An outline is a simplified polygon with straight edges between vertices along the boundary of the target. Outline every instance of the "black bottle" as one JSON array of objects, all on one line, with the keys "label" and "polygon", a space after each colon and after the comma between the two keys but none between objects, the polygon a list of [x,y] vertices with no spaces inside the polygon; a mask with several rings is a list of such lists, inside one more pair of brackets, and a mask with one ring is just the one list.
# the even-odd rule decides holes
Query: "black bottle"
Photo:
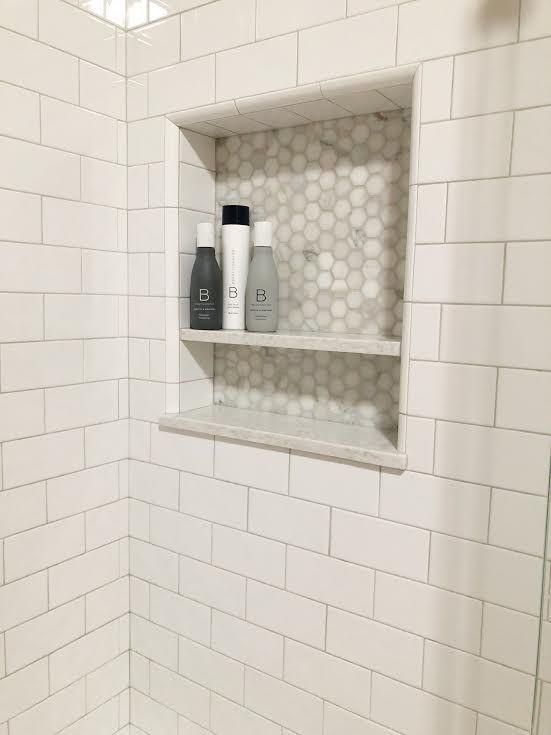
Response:
[{"label": "black bottle", "polygon": [[214,245],[214,227],[212,223],[202,223],[197,226],[197,253],[191,276],[190,297],[190,324],[192,329],[211,330],[217,330],[222,328],[222,278],[220,268],[216,259]]}]

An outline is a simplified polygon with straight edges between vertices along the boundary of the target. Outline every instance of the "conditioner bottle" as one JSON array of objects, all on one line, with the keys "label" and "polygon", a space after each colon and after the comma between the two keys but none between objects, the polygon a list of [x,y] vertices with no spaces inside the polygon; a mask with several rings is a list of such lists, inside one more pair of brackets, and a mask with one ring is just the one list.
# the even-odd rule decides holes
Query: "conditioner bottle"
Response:
[{"label": "conditioner bottle", "polygon": [[222,213],[222,251],[223,273],[223,328],[231,330],[245,330],[245,295],[249,264],[249,241],[250,237],[249,216],[249,207],[241,205],[224,205]]},{"label": "conditioner bottle", "polygon": [[279,283],[277,269],[273,256],[272,247],[272,229],[271,222],[256,222],[254,230],[254,239],[255,243],[253,259],[249,271],[246,295],[246,326],[249,331],[258,332],[273,332],[277,331],[278,315]]},{"label": "conditioner bottle", "polygon": [[211,330],[221,329],[222,323],[222,308],[221,299],[222,279],[220,269],[215,256],[214,225],[210,223],[202,223],[197,226],[197,253],[191,276],[190,297],[190,324],[192,329]]}]

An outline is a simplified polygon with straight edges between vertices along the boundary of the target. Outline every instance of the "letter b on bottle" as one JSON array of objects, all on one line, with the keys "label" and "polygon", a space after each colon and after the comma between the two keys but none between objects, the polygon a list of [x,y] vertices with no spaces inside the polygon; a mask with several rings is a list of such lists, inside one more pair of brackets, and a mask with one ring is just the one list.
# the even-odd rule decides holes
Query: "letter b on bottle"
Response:
[{"label": "letter b on bottle", "polygon": [[204,302],[209,300],[209,293],[208,289],[204,288],[200,288],[199,291],[199,297],[201,302]]},{"label": "letter b on bottle", "polygon": [[266,291],[263,289],[257,289],[256,292],[256,299],[258,303],[265,302],[266,300]]}]

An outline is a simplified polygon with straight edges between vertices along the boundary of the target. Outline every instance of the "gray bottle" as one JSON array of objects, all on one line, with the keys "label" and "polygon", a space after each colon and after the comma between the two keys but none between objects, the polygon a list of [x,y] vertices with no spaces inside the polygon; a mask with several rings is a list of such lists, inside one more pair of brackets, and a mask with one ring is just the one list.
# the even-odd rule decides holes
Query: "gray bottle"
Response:
[{"label": "gray bottle", "polygon": [[270,222],[265,221],[255,223],[254,230],[254,254],[249,269],[246,291],[246,329],[255,332],[273,332],[277,331],[278,317],[279,283],[277,269],[273,256],[272,247],[272,227]]}]

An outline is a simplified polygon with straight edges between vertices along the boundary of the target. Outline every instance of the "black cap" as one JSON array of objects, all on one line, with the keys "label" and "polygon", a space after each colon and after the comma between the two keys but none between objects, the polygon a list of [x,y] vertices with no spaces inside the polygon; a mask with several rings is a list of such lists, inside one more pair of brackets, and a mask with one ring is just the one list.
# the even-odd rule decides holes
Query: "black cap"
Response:
[{"label": "black cap", "polygon": [[222,211],[222,225],[240,225],[249,226],[250,222],[249,207],[244,205],[235,205],[232,204],[228,205],[224,205]]}]

